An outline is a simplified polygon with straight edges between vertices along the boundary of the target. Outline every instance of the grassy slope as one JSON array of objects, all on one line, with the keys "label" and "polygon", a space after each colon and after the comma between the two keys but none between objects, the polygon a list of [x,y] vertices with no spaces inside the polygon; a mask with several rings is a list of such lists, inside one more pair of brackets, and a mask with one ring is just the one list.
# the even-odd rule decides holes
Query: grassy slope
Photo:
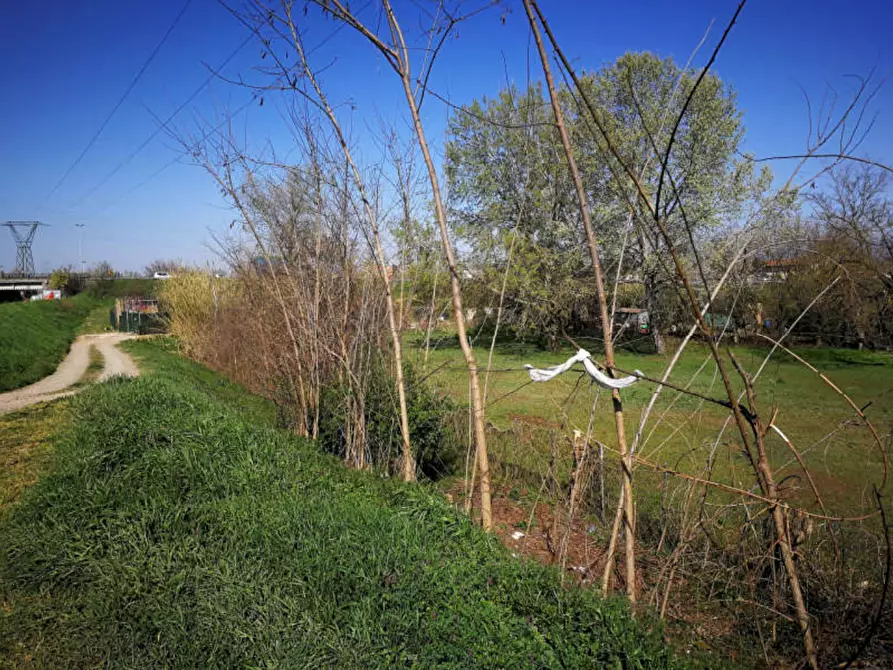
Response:
[{"label": "grassy slope", "polygon": [[621,601],[602,601],[589,592],[561,586],[556,572],[514,558],[429,490],[348,470],[307,443],[273,427],[271,408],[230,383],[145,341],[127,346],[151,372],[138,380],[119,380],[90,389],[71,401],[71,421],[56,443],[53,472],[23,494],[18,503],[0,514],[0,664],[52,667],[394,667],[681,667],[657,636],[631,620]]},{"label": "grassy slope", "polygon": [[61,427],[65,419],[65,409],[69,401],[63,399],[53,403],[43,403],[23,411],[0,417],[0,511],[18,498],[21,493],[36,482],[51,460],[52,448],[52,437]]},{"label": "grassy slope", "polygon": [[[826,501],[839,511],[850,508],[853,490],[864,488],[867,474],[873,478],[882,468],[881,460],[867,430],[856,421],[852,409],[811,371],[779,351],[766,367],[757,386],[758,400],[765,412],[778,406],[777,423],[801,452],[826,492]],[[585,382],[577,385],[579,374],[569,372],[548,383],[523,386],[529,379],[522,365],[526,362],[542,368],[565,360],[573,353],[569,344],[562,353],[546,352],[522,343],[497,344],[489,387],[488,419],[503,428],[518,419],[530,427],[544,426],[547,432],[567,418],[568,426],[586,430],[594,396]],[[649,420],[647,438],[640,452],[647,459],[677,466],[688,472],[699,472],[729,412],[724,409],[666,389]],[[828,349],[797,350],[849,394],[860,407],[872,401],[867,413],[882,434],[893,421],[893,357],[889,354]],[[708,356],[705,346],[692,344],[676,366],[670,381],[713,397],[724,398],[724,390],[710,362],[694,377]],[[429,355],[430,371],[450,360],[450,364],[430,376],[433,383],[460,402],[467,402],[467,376],[459,349],[448,339]],[[655,385],[642,381],[623,392],[629,433],[633,431]],[[627,370],[639,369],[649,376],[660,378],[668,359],[661,356],[636,354],[620,350],[617,364]],[[609,395],[602,393],[596,411],[593,434],[610,446],[615,442]],[[743,464],[734,452],[722,446],[716,472],[718,478],[733,482],[740,476],[746,481]],[[769,350],[761,348],[736,347],[735,353],[747,370],[754,373]],[[542,452],[521,454],[511,444],[512,452],[499,455],[535,469],[548,455],[548,438]],[[788,464],[790,473],[796,470],[783,443],[773,434],[768,441],[777,465]],[[480,338],[478,360],[485,367],[489,340]],[[420,361],[422,353],[416,345],[407,352],[410,360]],[[735,437],[734,431],[728,431],[723,445]]]},{"label": "grassy slope", "polygon": [[0,304],[0,393],[30,384],[52,373],[65,356],[81,325],[87,316],[97,305],[97,301],[90,296],[83,295],[59,301],[46,301]]},{"label": "grassy slope", "polygon": [[115,298],[132,296],[153,297],[159,285],[158,281],[150,278],[120,278],[116,279],[101,280],[94,283],[88,288],[87,293],[96,298]]}]

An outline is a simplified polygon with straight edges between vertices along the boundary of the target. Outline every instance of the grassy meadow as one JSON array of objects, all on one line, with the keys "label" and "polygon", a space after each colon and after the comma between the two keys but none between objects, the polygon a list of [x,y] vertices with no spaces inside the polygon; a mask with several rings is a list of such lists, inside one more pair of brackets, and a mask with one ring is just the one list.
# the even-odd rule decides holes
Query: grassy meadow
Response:
[{"label": "grassy meadow", "polygon": [[49,460],[36,459],[42,478],[16,493],[14,502],[0,507],[0,664],[4,667],[355,668],[398,667],[489,668],[692,668],[698,661],[674,655],[664,642],[659,627],[631,618],[624,602],[562,585],[557,571],[510,555],[494,536],[485,535],[430,486],[405,484],[347,468],[309,442],[274,427],[274,408],[218,375],[173,354],[169,339],[126,343],[143,368],[143,377],[97,385],[61,405],[65,420],[51,432]]},{"label": "grassy meadow", "polygon": [[[832,511],[849,512],[862,504],[872,507],[871,482],[879,482],[884,465],[873,438],[845,401],[813,372],[779,349],[774,353],[756,383],[758,409],[766,419],[777,408],[776,423],[802,455]],[[563,362],[576,351],[569,343],[561,352],[548,352],[523,342],[501,341],[496,344],[488,386],[487,417],[497,433],[513,426],[533,439],[494,440],[495,456],[539,473],[545,468],[549,455],[551,432],[567,437],[575,427],[586,433],[594,403],[592,435],[607,446],[609,456],[615,456],[616,440],[609,392],[597,393],[580,365],[548,382],[531,384],[523,364],[545,367]],[[646,425],[638,452],[643,459],[690,473],[700,473],[730,413],[726,408],[664,388]],[[863,351],[807,348],[795,352],[818,368],[861,407],[882,436],[889,436],[893,422],[893,354]],[[467,372],[454,336],[433,337],[427,364],[430,380],[445,393],[468,406]],[[675,367],[669,382],[719,400],[726,394],[705,345],[692,342]],[[736,485],[748,481],[736,428],[731,423],[719,439],[714,478]],[[632,437],[656,384],[641,381],[622,392],[628,433]],[[618,366],[629,371],[636,369],[659,380],[671,356],[635,353],[621,347],[617,354]],[[781,438],[771,432],[767,440],[780,477],[801,471]],[[741,365],[753,375],[769,353],[768,348],[739,346],[732,348]],[[477,339],[476,352],[483,380],[490,340],[485,334]],[[409,359],[424,368],[424,353],[418,337],[409,337]],[[583,340],[581,344],[597,355],[599,343]],[[810,498],[802,484],[791,496]],[[744,391],[737,374],[732,378],[737,389]],[[638,465],[640,476],[648,474],[648,466]]]}]

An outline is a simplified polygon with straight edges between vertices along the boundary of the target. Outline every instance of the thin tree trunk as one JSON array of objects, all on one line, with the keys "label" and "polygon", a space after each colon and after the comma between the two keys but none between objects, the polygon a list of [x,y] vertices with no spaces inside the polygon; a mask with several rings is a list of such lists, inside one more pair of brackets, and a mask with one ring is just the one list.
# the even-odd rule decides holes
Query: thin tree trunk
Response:
[{"label": "thin tree trunk", "polygon": [[624,504],[625,494],[625,489],[623,483],[621,483],[621,488],[614,518],[608,546],[606,553],[606,558],[602,576],[602,593],[604,597],[608,596],[610,588],[611,577],[613,572],[614,559],[619,532],[625,508]]},{"label": "thin tree trunk", "polygon": [[435,166],[430,152],[414,95],[410,76],[408,51],[389,0],[382,0],[395,43],[399,50],[400,74],[406,100],[426,166],[432,190],[432,197],[444,252],[450,274],[454,316],[460,345],[468,368],[471,388],[474,431],[478,466],[480,474],[481,507],[482,525],[485,530],[490,530],[492,526],[489,461],[487,450],[485,427],[485,415],[476,360],[467,336],[460,285],[455,257],[448,230],[446,216]]},{"label": "thin tree trunk", "polygon": [[765,484],[767,497],[772,500],[771,513],[776,533],[776,538],[790,586],[799,625],[804,638],[804,647],[809,661],[813,668],[818,668],[816,652],[809,622],[808,613],[799,580],[787,525],[782,509],[777,503],[780,499],[774,473],[770,464],[764,440],[765,431],[757,412],[752,378],[743,370],[730,350],[729,354],[733,364],[744,382],[751,415],[750,419],[757,449],[757,464]]},{"label": "thin tree trunk", "polygon": [[658,301],[656,284],[657,280],[652,271],[646,270],[644,277],[644,291],[646,307],[648,312],[648,321],[649,333],[653,342],[657,354],[662,355],[666,354],[666,346],[660,321],[658,314]]},{"label": "thin tree trunk", "polygon": [[[523,1],[539,53],[555,117],[568,165],[574,184],[594,272],[604,344],[606,365],[610,375],[614,376],[614,365],[613,336],[596,239],[592,226],[587,198],[573,152],[561,109],[559,104],[548,58],[530,0]],[[626,492],[622,501],[624,509],[623,515],[626,556],[627,594],[631,602],[636,603],[634,518],[632,479],[632,460],[627,448],[622,402],[619,390],[613,389],[612,396],[616,431],[621,458],[622,478],[622,487]]]},{"label": "thin tree trunk", "polygon": [[314,173],[316,185],[317,209],[316,215],[315,264],[314,293],[314,318],[313,322],[314,332],[313,340],[315,389],[314,413],[311,434],[314,441],[318,436],[320,411],[319,402],[321,391],[319,334],[320,324],[321,280],[320,259],[322,243],[322,210],[323,204],[322,183],[318,161],[314,159]]},{"label": "thin tree trunk", "polygon": [[430,348],[430,339],[434,321],[437,317],[435,312],[437,285],[439,277],[439,267],[435,266],[434,276],[432,288],[431,303],[426,331],[424,356],[423,363],[423,367],[427,372],[427,367]]}]

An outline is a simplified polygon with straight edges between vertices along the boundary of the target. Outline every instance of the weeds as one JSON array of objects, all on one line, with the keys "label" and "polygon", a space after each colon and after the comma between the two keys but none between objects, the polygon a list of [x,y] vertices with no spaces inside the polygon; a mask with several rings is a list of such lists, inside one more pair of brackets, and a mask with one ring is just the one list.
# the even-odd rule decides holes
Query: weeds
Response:
[{"label": "weeds", "polygon": [[[413,440],[413,455],[421,473],[429,479],[436,479],[450,473],[458,460],[460,449],[450,422],[451,414],[456,408],[450,399],[433,390],[410,363],[404,363],[404,372],[409,425]],[[382,360],[370,364],[369,383],[363,405],[366,433],[366,462],[380,465],[391,473],[399,473],[402,460],[400,434],[397,415],[393,412],[397,400],[392,379]],[[334,383],[322,389],[320,396],[320,424],[319,441],[323,449],[344,459],[347,451],[344,428],[347,424],[350,390],[345,384]]]}]

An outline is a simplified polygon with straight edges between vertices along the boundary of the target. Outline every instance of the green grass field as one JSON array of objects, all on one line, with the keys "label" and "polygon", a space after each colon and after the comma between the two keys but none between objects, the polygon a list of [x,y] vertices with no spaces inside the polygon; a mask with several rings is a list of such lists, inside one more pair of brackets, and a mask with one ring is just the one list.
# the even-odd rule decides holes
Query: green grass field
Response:
[{"label": "green grass field", "polygon": [[6,391],[28,385],[52,373],[65,356],[88,315],[100,306],[98,300],[87,295],[80,295],[71,299],[0,304],[0,392]]},{"label": "green grass field", "polygon": [[[849,405],[814,373],[782,351],[776,351],[756,383],[757,401],[765,419],[777,408],[777,424],[802,455],[833,509],[850,511],[861,505],[872,506],[870,482],[878,482],[884,465],[869,431],[859,422]],[[497,343],[488,388],[487,417],[498,429],[523,425],[530,433],[569,435],[574,427],[586,432],[596,392],[589,386],[588,377],[581,379],[582,366],[549,382],[530,384],[523,363],[544,367],[564,361],[576,351],[569,344],[563,352],[551,353],[520,342]],[[643,458],[689,472],[698,472],[716,443],[719,432],[730,413],[728,409],[664,388],[646,426],[639,453]],[[825,373],[861,407],[871,403],[865,411],[882,436],[889,435],[893,424],[893,354],[833,349],[800,349],[796,352]],[[446,337],[430,352],[427,366],[433,383],[460,403],[468,404],[467,370],[454,337]],[[724,399],[724,389],[704,344],[690,344],[668,381],[714,398]],[[715,476],[729,483],[747,482],[746,466],[737,448],[738,434],[731,424],[720,439]],[[496,457],[518,462],[530,469],[544,468],[548,459],[548,438],[542,437],[539,446],[495,443]],[[633,435],[656,384],[643,381],[623,391],[627,433]],[[617,365],[627,370],[639,369],[649,377],[660,378],[670,357],[632,353],[620,348]],[[602,390],[595,406],[593,435],[609,447],[617,449],[609,394]],[[800,471],[786,445],[772,432],[767,440],[780,476]],[[767,348],[735,347],[735,354],[748,372],[755,373],[768,352]],[[476,345],[477,360],[484,376],[490,339],[482,335]],[[423,354],[417,338],[410,338],[408,358],[421,366]],[[598,351],[597,343],[583,342],[594,353]],[[733,380],[739,391],[744,388],[736,374]],[[637,466],[643,476],[647,467]]]},{"label": "green grass field", "polygon": [[675,657],[664,644],[659,630],[631,619],[623,601],[600,599],[588,591],[562,586],[556,571],[517,558],[454,510],[434,488],[386,480],[372,473],[350,470],[309,443],[273,427],[274,409],[226,380],[169,352],[169,340],[130,342],[127,347],[143,364],[144,377],[94,386],[68,402],[44,475],[0,512],[0,664],[9,667],[211,668],[320,668],[431,667],[454,668],[689,668],[695,661]]}]

